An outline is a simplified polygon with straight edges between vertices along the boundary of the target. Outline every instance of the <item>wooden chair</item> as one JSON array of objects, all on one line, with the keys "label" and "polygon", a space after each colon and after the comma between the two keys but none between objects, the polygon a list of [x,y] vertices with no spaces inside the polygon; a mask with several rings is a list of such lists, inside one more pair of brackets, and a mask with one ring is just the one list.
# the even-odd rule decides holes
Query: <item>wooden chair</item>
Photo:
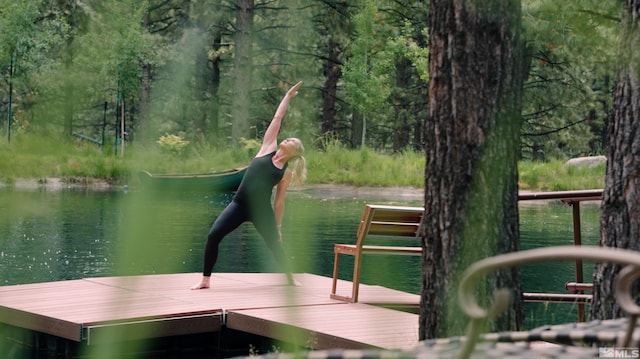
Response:
[{"label": "wooden chair", "polygon": [[[421,255],[422,248],[418,239],[418,235],[424,211],[421,207],[394,206],[366,204],[357,232],[357,239],[355,244],[334,244],[334,264],[332,288],[330,298],[356,303],[358,299],[362,258],[362,254],[411,255]],[[340,254],[354,256],[353,278],[351,296],[344,296],[336,294]],[[379,246],[375,245],[365,245],[367,238],[374,236],[401,240],[403,245],[396,246],[392,245]]]}]

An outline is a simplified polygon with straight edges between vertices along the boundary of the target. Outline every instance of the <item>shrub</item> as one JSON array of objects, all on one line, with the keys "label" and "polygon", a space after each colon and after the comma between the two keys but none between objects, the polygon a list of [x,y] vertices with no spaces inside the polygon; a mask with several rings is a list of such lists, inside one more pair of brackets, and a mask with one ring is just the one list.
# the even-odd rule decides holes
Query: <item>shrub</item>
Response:
[{"label": "shrub", "polygon": [[156,141],[160,146],[160,148],[164,151],[178,155],[182,154],[182,153],[189,143],[190,142],[185,140],[180,136],[170,134],[162,136]]}]

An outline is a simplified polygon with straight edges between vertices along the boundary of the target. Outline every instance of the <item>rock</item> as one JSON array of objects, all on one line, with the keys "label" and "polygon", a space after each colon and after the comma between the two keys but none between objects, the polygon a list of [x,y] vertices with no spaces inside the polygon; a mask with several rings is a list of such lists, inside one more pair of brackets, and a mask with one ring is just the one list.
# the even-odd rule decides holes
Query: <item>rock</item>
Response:
[{"label": "rock", "polygon": [[582,166],[595,167],[601,164],[606,163],[606,156],[588,156],[584,157],[573,158],[567,161],[565,165],[577,166],[582,167]]}]

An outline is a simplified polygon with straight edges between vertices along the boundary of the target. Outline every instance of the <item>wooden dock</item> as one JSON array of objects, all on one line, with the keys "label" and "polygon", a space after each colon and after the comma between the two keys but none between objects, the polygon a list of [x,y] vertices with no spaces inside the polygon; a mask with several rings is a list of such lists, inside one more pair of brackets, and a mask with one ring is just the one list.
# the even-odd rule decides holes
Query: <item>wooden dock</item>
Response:
[{"label": "wooden dock", "polygon": [[[126,340],[155,338],[220,331],[223,327],[283,341],[313,349],[365,349],[370,348],[393,349],[408,349],[418,344],[418,309],[419,296],[378,286],[361,285],[360,302],[353,304],[329,298],[331,278],[309,274],[295,274],[295,279],[302,285],[295,287],[286,286],[284,275],[279,273],[213,273],[211,289],[192,291],[187,288],[198,281],[200,274],[195,273],[123,277],[105,277],[0,287],[0,322],[17,327],[88,345]],[[350,282],[339,281],[338,288],[350,289]],[[413,309],[414,313],[389,308]]]}]

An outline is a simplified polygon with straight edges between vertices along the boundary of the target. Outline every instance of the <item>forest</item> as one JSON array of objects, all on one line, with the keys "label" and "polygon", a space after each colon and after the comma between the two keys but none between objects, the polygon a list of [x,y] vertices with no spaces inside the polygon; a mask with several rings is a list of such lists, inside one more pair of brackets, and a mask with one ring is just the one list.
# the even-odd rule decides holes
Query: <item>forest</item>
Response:
[{"label": "forest", "polygon": [[[399,0],[0,0],[0,114],[0,143],[33,133],[42,133],[68,141],[84,141],[108,146],[121,142],[156,145],[160,138],[224,149],[260,138],[286,88],[298,81],[304,81],[304,88],[287,115],[282,134],[298,137],[309,146],[321,149],[329,143],[339,143],[349,148],[367,147],[385,153],[425,150],[425,122],[428,114],[429,54],[429,3],[425,1]],[[544,160],[603,154],[606,146],[604,132],[611,110],[615,52],[620,28],[622,3],[611,0],[554,1],[550,0],[523,0],[521,4],[525,62],[522,99],[521,158]]]}]

